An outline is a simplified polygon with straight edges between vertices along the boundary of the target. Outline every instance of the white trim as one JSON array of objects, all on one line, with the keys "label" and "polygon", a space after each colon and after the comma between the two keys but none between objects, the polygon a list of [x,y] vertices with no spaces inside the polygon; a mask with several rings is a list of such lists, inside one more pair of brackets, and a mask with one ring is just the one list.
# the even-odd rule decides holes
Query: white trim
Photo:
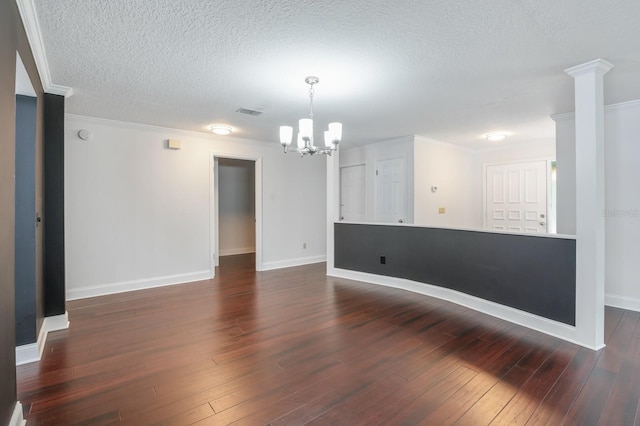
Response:
[{"label": "white trim", "polygon": [[324,262],[328,259],[326,255],[321,255],[319,256],[315,256],[303,258],[292,259],[280,261],[267,262],[263,263],[262,271],[265,271],[305,265]]},{"label": "white trim", "polygon": [[218,201],[217,197],[218,193],[217,188],[218,183],[217,168],[216,166],[217,160],[214,154],[210,151],[209,156],[209,249],[210,277],[211,279],[215,278],[215,267],[219,265],[218,240],[216,237],[218,233],[218,217],[217,213],[218,209],[217,205]]},{"label": "white trim", "polygon": [[580,76],[587,73],[595,73],[603,75],[607,73],[614,65],[605,60],[598,58],[588,62],[571,67],[563,70],[568,74],[574,77]]},{"label": "white trim", "polygon": [[178,274],[160,277],[147,278],[143,279],[85,287],[76,289],[67,289],[66,294],[66,300],[74,300],[138,290],[186,283],[195,281],[210,280],[210,270],[189,273]]},{"label": "white trim", "polygon": [[575,339],[576,327],[568,325],[493,302],[453,290],[429,284],[403,279],[341,269],[336,268],[327,275],[405,290],[448,301],[525,327],[530,328],[593,350],[599,350],[606,346],[592,347]]},{"label": "white trim", "polygon": [[237,248],[225,249],[221,249],[220,252],[219,256],[224,256],[237,255],[244,254],[255,253],[256,251],[255,247],[247,247],[243,248]]},{"label": "white trim", "polygon": [[605,305],[618,308],[640,312],[640,299],[636,298],[629,297],[616,294],[606,293],[605,296]]},{"label": "white trim", "polygon": [[38,361],[40,360],[39,351],[39,347],[38,343],[33,343],[29,344],[21,345],[15,348],[16,366],[18,366]]},{"label": "white trim", "polygon": [[68,311],[63,314],[44,318],[36,343],[27,344],[16,347],[16,366],[38,361],[41,359],[49,332],[52,332],[69,328]]},{"label": "white trim", "polygon": [[73,93],[73,89],[69,87],[53,84],[51,78],[40,28],[35,7],[33,0],[16,0],[19,11],[33,55],[43,88],[44,92],[66,97],[70,97]]},{"label": "white trim", "polygon": [[472,228],[448,226],[449,227],[429,226],[419,225],[408,223],[391,223],[369,222],[365,223],[361,222],[337,221],[334,223],[376,226],[388,226],[409,227],[413,227],[433,229],[441,229],[474,232],[499,234],[516,235],[541,238],[552,238],[573,240],[577,239],[575,235],[561,234],[524,233],[510,232],[488,229]]},{"label": "white trim", "polygon": [[[209,243],[210,249],[210,258],[217,265],[219,262],[219,257],[222,253],[216,253],[219,249],[219,241],[218,200],[217,173],[214,169],[217,158],[226,158],[250,161],[254,161],[254,192],[255,199],[254,203],[255,225],[255,270],[260,271],[264,270],[263,259],[263,215],[262,156],[257,156],[245,155],[234,153],[225,153],[221,151],[211,150],[208,155],[210,164],[209,181],[210,190],[209,193],[210,200],[209,205],[210,239]],[[215,266],[212,266],[211,277],[215,275]]]},{"label": "white trim", "polygon": [[464,146],[441,141],[418,135],[414,135],[414,142],[423,142],[452,149],[459,151],[467,152],[472,153],[478,150]]},{"label": "white trim", "polygon": [[8,424],[8,426],[25,426],[26,424],[26,420],[24,420],[22,410],[22,404],[18,400],[15,405],[15,407],[10,420]]},{"label": "white trim", "polygon": [[[154,131],[154,132],[165,133],[209,139],[219,141],[223,141],[227,144],[231,144],[237,142],[252,144],[264,148],[265,143],[271,143],[280,146],[280,142],[267,141],[243,138],[232,136],[222,136],[213,134],[208,130],[203,128],[202,131],[197,131],[150,125],[138,123],[115,120],[94,117],[68,113],[65,113],[65,119],[73,119],[87,121],[100,125],[104,125],[126,129]],[[228,154],[220,153],[216,151],[210,151],[217,156],[228,158],[248,159],[232,153]],[[257,161],[256,157],[251,160]]]},{"label": "white trim", "polygon": [[[610,111],[623,110],[629,109],[640,108],[640,99],[608,105],[604,106],[605,113]],[[566,113],[560,113],[551,115],[550,118],[557,122],[560,121],[566,121],[575,119],[575,112],[568,112]]]},{"label": "white trim", "polygon": [[510,141],[502,145],[482,147],[475,148],[471,149],[473,153],[484,153],[504,151],[504,150],[523,147],[521,148],[527,147],[538,144],[545,144],[551,142],[555,142],[555,136],[549,136],[551,137],[533,139],[533,140]]}]

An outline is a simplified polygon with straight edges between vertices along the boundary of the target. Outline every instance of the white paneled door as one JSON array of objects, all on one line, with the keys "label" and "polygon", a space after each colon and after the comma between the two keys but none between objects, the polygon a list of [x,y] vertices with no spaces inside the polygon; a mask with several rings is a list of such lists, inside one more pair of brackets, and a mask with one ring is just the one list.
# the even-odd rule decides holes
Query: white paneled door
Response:
[{"label": "white paneled door", "polygon": [[366,222],[366,184],[365,165],[354,165],[356,166],[340,167],[340,220],[356,222]]},{"label": "white paneled door", "polygon": [[376,168],[376,221],[384,223],[402,223],[405,221],[406,209],[406,191],[405,158],[396,158],[377,161]]},{"label": "white paneled door", "polygon": [[547,233],[547,161],[542,161],[486,166],[486,180],[485,184],[486,204],[486,228],[509,232],[536,233]]}]

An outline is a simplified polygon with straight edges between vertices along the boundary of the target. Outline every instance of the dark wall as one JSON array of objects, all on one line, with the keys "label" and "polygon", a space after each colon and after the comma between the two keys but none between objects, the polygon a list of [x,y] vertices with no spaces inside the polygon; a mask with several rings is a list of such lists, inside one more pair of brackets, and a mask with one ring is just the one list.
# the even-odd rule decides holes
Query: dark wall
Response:
[{"label": "dark wall", "polygon": [[64,109],[65,97],[46,93],[44,99],[44,140],[44,209],[46,216],[46,220],[44,224],[44,279],[45,283],[44,306],[45,316],[65,314],[65,261],[64,226]]},{"label": "dark wall", "polygon": [[[16,1],[0,1],[0,384],[0,424],[8,424],[16,402],[15,337],[15,280],[14,276],[15,254],[15,184],[14,180],[15,166],[15,108],[16,104],[15,91],[16,50],[19,52],[38,98],[38,120],[36,130],[36,152],[42,148],[42,87],[24,29],[17,8]],[[36,198],[41,197],[41,189],[36,182]],[[36,158],[36,165],[42,159]],[[41,322],[42,318],[36,320]]]},{"label": "dark wall", "polygon": [[16,95],[15,144],[15,308],[16,330],[16,346],[35,343],[37,339],[36,308],[36,142],[37,98],[26,96]]},{"label": "dark wall", "polygon": [[[455,290],[567,324],[575,325],[575,240],[434,228],[335,223],[335,267],[344,269],[402,278]],[[385,256],[385,263],[381,264],[381,256]]]}]

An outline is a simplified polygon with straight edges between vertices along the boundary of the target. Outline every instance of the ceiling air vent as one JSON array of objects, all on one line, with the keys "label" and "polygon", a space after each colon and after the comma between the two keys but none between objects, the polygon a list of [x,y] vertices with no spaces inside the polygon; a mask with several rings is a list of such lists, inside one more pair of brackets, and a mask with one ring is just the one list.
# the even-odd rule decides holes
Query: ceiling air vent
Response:
[{"label": "ceiling air vent", "polygon": [[262,111],[258,111],[244,108],[240,108],[235,111],[237,112],[248,115],[255,116],[262,114]]}]

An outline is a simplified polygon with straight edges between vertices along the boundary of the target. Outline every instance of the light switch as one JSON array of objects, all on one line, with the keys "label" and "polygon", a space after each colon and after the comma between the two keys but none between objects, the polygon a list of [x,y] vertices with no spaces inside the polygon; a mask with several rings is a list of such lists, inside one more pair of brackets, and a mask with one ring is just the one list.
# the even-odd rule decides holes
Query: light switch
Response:
[{"label": "light switch", "polygon": [[439,214],[445,214],[445,209],[446,211],[445,207],[439,207]]},{"label": "light switch", "polygon": [[173,149],[177,149],[175,150],[181,149],[181,141],[176,139],[169,139],[168,142],[168,148]]}]

